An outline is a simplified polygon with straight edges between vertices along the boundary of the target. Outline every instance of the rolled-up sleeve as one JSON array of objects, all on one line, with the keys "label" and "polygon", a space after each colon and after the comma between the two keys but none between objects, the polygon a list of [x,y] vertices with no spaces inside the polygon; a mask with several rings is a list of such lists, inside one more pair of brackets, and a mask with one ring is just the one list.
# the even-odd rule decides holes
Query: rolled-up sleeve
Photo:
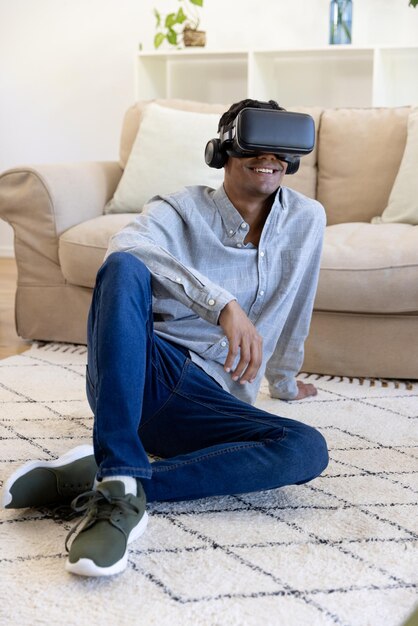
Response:
[{"label": "rolled-up sleeve", "polygon": [[[161,198],[152,202],[146,206],[144,212],[137,216],[133,222],[111,238],[105,258],[114,252],[127,252],[137,257],[146,265],[152,276],[153,293],[157,297],[172,297],[195,312],[199,316],[212,324],[216,325],[221,311],[230,301],[235,299],[233,295],[210,280],[198,271],[178,259],[187,257],[188,233],[193,224],[177,211],[177,209]],[[202,255],[206,250],[202,249]]]}]

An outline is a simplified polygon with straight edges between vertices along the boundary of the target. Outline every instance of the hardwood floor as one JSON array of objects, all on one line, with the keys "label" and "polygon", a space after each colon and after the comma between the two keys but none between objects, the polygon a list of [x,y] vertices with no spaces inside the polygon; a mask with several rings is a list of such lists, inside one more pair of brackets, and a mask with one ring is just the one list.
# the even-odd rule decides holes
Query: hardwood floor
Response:
[{"label": "hardwood floor", "polygon": [[0,258],[0,359],[17,354],[21,353],[30,348],[31,343],[23,340],[17,334],[15,329],[14,312],[14,301],[16,288],[17,274],[17,270],[15,260],[11,258]]}]

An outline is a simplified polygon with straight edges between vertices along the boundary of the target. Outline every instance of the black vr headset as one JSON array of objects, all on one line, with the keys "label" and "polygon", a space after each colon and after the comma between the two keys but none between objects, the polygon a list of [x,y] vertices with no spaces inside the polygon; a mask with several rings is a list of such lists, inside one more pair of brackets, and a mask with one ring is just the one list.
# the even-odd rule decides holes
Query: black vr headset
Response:
[{"label": "black vr headset", "polygon": [[[207,144],[205,150],[205,162],[211,167],[220,169],[225,165],[229,156],[241,158],[246,158],[265,153],[273,154],[288,164],[286,174],[293,174],[297,172],[300,162],[300,157],[308,154],[313,150],[315,142],[315,128],[313,119],[310,115],[269,108],[244,108],[237,115],[231,125],[221,127],[218,138],[210,140]],[[266,107],[270,106],[266,102]]]}]

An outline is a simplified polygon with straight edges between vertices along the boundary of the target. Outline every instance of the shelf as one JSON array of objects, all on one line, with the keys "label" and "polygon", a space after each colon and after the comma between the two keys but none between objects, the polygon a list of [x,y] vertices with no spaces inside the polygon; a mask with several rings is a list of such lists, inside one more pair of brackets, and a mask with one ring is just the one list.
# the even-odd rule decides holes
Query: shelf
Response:
[{"label": "shelf", "polygon": [[167,98],[179,98],[205,101],[210,103],[225,102],[245,98],[247,91],[247,82],[248,54],[244,52],[228,52],[228,54],[201,50],[182,50],[163,53],[158,52],[145,54],[141,53],[138,57],[136,94],[138,99]]},{"label": "shelf", "polygon": [[138,54],[136,70],[136,95],[138,99],[167,98],[180,98],[197,100],[213,103],[227,103],[249,97],[263,100],[274,98],[287,108],[294,106],[349,107],[418,105],[418,47],[355,47],[347,45],[300,49],[256,50],[249,51],[237,50],[224,51],[192,48],[179,50],[144,52]]},{"label": "shelf", "polygon": [[404,48],[384,48],[376,49],[375,54],[375,67],[373,100],[376,106],[402,106],[410,104],[418,105],[418,48],[408,47]]}]

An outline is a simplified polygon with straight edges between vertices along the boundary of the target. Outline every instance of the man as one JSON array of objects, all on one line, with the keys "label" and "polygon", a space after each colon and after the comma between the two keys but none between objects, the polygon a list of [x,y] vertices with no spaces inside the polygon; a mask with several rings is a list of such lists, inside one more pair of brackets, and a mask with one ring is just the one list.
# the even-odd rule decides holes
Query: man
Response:
[{"label": "man", "polygon": [[[127,544],[143,532],[147,522],[146,501],[179,500],[242,493],[307,482],[320,474],[329,462],[325,440],[313,427],[268,413],[253,406],[262,377],[266,374],[272,397],[293,400],[317,394],[315,388],[294,379],[302,364],[304,341],[308,332],[318,274],[325,220],[322,205],[280,185],[290,163],[280,155],[266,152],[235,156],[225,153],[224,184],[219,190],[192,186],[166,197],[155,197],[133,223],[112,238],[105,261],[98,273],[88,324],[87,396],[94,414],[94,457],[90,447],[82,446],[55,461],[32,462],[17,470],[4,485],[3,504],[9,508],[70,503],[76,511],[87,513],[74,530],[66,568],[76,574],[88,576],[112,575],[125,569],[127,561]],[[277,104],[246,100],[232,106],[220,119],[220,130],[229,127],[241,110],[248,108],[279,108]],[[146,451],[160,458],[150,464]]]}]

